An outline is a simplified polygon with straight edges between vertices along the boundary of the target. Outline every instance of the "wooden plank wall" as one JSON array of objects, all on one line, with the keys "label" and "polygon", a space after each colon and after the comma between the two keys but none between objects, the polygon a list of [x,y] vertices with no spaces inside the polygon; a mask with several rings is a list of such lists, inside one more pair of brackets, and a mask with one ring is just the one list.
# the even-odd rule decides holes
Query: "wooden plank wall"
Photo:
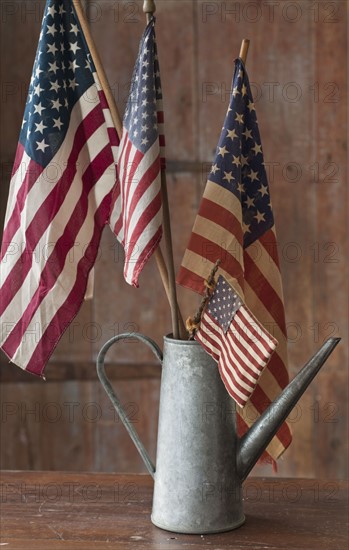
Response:
[{"label": "wooden plank wall", "polygon": [[[348,269],[346,265],[348,201],[346,177],[347,164],[346,37],[347,5],[345,1],[242,2],[157,0],[157,32],[165,105],[169,192],[174,236],[175,262],[179,264],[187,242],[224,117],[229,94],[233,64],[243,37],[252,38],[247,67],[253,87],[271,188],[281,258],[289,339],[290,371],[292,377],[329,335],[340,335],[344,339],[291,415],[295,440],[279,464],[279,476],[346,477],[348,391],[347,320]],[[144,472],[141,461],[106,399],[95,377],[94,361],[101,345],[115,333],[138,329],[161,344],[163,334],[170,331],[169,312],[154,261],[146,267],[138,290],[128,287],[122,279],[122,252],[111,234],[105,231],[96,268],[95,300],[85,305],[57,348],[46,371],[47,382],[36,380],[1,359],[2,399],[1,436],[1,468]],[[2,3],[1,106],[1,214],[3,218],[9,179],[40,27],[43,1],[10,1]],[[124,110],[130,78],[144,24],[141,1],[86,1],[91,24],[121,114]],[[126,343],[109,352],[110,369],[121,398],[150,451],[155,457],[157,413],[160,371],[151,354],[139,343]],[[185,317],[196,309],[197,297],[181,289],[178,296]],[[269,468],[258,467],[255,473],[273,475]]]}]

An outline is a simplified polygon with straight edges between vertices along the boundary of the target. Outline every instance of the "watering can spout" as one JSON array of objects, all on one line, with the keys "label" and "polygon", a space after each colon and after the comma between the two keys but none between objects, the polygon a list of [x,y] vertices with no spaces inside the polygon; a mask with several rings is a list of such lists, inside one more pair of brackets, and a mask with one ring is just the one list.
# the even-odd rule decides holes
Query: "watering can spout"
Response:
[{"label": "watering can spout", "polygon": [[259,418],[244,436],[240,439],[237,461],[238,473],[241,480],[245,479],[267,446],[311,382],[334,349],[340,340],[340,338],[329,338],[290,383]]}]

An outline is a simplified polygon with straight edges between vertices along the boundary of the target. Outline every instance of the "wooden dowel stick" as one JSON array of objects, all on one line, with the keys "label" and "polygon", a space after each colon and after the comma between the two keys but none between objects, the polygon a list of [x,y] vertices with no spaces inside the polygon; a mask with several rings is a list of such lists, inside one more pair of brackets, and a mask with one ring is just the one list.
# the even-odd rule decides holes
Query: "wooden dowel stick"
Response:
[{"label": "wooden dowel stick", "polygon": [[86,19],[84,10],[83,9],[80,0],[72,0],[88,46],[90,50],[91,54],[101,86],[105,94],[111,115],[115,127],[119,137],[121,137],[122,131],[122,122],[119,114],[116,105],[110,86],[105,73],[104,68],[95,45],[90,29],[89,25]]},{"label": "wooden dowel stick", "polygon": [[[163,282],[169,303],[170,303],[169,284],[169,278],[167,269],[162,252],[160,246],[155,250],[154,254],[157,264],[160,275]],[[181,339],[187,339],[188,337],[184,322],[177,303],[178,313],[179,331]]]},{"label": "wooden dowel stick", "polygon": [[[72,0],[83,32],[91,54],[101,86],[105,94],[108,104],[113,122],[120,139],[122,132],[122,122],[108,81],[99,55],[97,50],[80,0]],[[156,262],[167,297],[171,307],[170,296],[169,277],[160,247],[158,247],[155,254]],[[183,328],[183,334],[185,334],[185,329],[182,317],[178,307],[178,315],[180,324]]]},{"label": "wooden dowel stick", "polygon": [[241,45],[239,56],[242,60],[245,65],[247,58],[247,57],[250,41],[249,39],[243,39]]},{"label": "wooden dowel stick", "polygon": [[165,250],[169,280],[169,297],[171,312],[171,316],[173,332],[173,336],[176,340],[180,338],[179,329],[177,303],[176,286],[174,265],[172,241],[169,206],[167,189],[166,174],[165,170],[161,170],[161,175],[162,206],[163,214],[163,226],[165,245]]}]

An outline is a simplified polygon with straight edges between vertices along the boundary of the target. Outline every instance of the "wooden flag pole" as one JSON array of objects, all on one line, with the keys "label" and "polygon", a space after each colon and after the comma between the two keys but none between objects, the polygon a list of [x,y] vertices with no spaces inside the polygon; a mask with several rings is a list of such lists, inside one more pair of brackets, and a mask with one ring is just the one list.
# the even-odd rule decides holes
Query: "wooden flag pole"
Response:
[{"label": "wooden flag pole", "polygon": [[[173,334],[175,339],[181,338],[186,339],[186,333],[185,328],[177,303],[176,286],[173,253],[169,206],[167,189],[166,174],[165,169],[161,169],[161,176],[162,203],[163,211],[163,226],[167,264],[169,284],[169,296]],[[147,24],[149,22],[156,9],[154,0],[144,0],[143,7],[143,11],[146,15]]]},{"label": "wooden flag pole", "polygon": [[[101,86],[105,94],[113,122],[120,139],[122,132],[122,123],[113,95],[105,73],[104,68],[97,50],[83,9],[81,4],[81,0],[72,0],[82,29],[92,57]],[[164,261],[160,247],[158,247],[155,253],[155,256],[158,268],[167,297],[171,307],[171,298],[168,272]],[[178,309],[180,323],[185,334],[185,330],[183,320]]]},{"label": "wooden flag pole", "polygon": [[101,86],[105,94],[111,115],[114,125],[120,139],[122,130],[122,122],[119,114],[116,105],[110,86],[105,73],[104,68],[95,45],[85,14],[81,4],[81,0],[72,0],[83,32],[92,57]]},{"label": "wooden flag pole", "polygon": [[247,57],[250,41],[249,39],[243,39],[241,45],[239,56],[242,60],[245,65]]}]

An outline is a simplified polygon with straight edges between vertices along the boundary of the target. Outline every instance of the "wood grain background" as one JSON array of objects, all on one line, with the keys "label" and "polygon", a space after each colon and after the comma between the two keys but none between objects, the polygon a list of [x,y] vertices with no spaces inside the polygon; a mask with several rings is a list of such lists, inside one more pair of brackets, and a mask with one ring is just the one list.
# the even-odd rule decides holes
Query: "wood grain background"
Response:
[{"label": "wood grain background", "polygon": [[[347,171],[347,37],[346,33],[347,5],[346,1],[210,2],[187,0],[157,0],[157,34],[164,98],[168,167],[168,185],[174,237],[175,262],[178,267],[189,236],[225,114],[234,64],[243,37],[252,39],[247,66],[254,95],[272,195],[283,275],[289,342],[291,378],[329,335],[341,335],[343,340],[291,415],[294,443],[279,462],[279,476],[291,476],[343,478],[347,476],[348,394],[348,305],[347,222],[348,216]],[[138,291],[128,286],[122,278],[123,254],[110,232],[105,230],[96,267],[95,299],[85,304],[57,348],[46,370],[46,384],[10,365],[1,355],[1,467],[11,469],[49,469],[133,472],[144,471],[143,465],[96,380],[94,362],[101,345],[115,333],[134,330],[143,332],[161,344],[163,335],[171,331],[168,307],[153,260],[145,268]],[[41,23],[44,1],[4,1],[1,8],[1,222],[5,211],[9,180]],[[121,114],[125,107],[132,70],[144,24],[141,1],[85,1],[94,36]],[[134,342],[121,345],[109,352],[110,371],[123,403],[153,456],[155,451],[160,368],[142,345]],[[185,317],[196,309],[197,296],[179,288],[179,300]],[[254,473],[272,476],[271,469],[259,466]]]}]

